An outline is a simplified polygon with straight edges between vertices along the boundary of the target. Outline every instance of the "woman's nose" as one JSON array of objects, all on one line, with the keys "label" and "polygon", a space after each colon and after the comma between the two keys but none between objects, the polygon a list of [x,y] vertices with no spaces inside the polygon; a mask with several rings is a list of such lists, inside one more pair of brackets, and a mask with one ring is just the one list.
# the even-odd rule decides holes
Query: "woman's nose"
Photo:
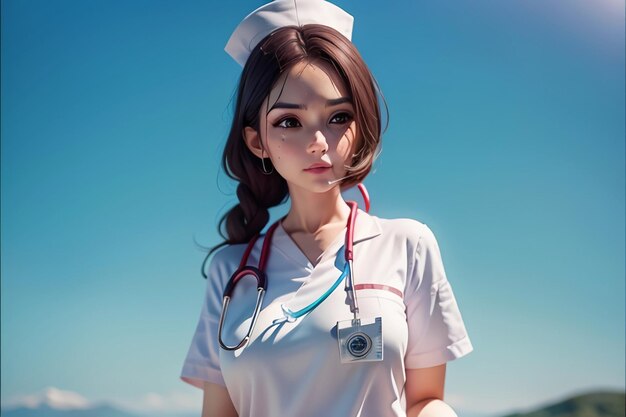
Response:
[{"label": "woman's nose", "polygon": [[318,151],[324,154],[328,149],[328,144],[326,138],[322,132],[318,130],[313,134],[313,139],[309,145],[309,151],[314,152]]}]

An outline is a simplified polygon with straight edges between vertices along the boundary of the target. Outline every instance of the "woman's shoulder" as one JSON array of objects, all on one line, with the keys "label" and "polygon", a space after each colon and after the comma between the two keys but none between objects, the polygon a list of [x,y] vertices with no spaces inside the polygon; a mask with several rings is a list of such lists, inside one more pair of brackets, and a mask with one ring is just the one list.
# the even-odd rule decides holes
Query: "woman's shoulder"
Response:
[{"label": "woman's shoulder", "polygon": [[[238,268],[250,242],[242,242],[244,243],[229,244],[225,244],[214,251],[214,252],[211,256],[211,264],[213,268],[217,268],[228,271],[231,273]],[[258,258],[267,233],[263,231],[255,241],[249,257],[254,258]]]},{"label": "woman's shoulder", "polygon": [[247,245],[246,243],[240,243],[236,244],[225,244],[216,250],[213,255],[214,259],[227,260],[237,256],[244,251]]},{"label": "woman's shoulder", "polygon": [[214,276],[229,276],[238,267],[247,245],[244,243],[239,244],[225,244],[214,251],[210,256],[208,263],[208,274]]},{"label": "woman's shoulder", "polygon": [[418,242],[426,243],[436,241],[435,235],[429,226],[425,223],[419,220],[411,218],[385,218],[373,216],[379,224],[383,233],[396,239],[405,239],[417,247]]}]

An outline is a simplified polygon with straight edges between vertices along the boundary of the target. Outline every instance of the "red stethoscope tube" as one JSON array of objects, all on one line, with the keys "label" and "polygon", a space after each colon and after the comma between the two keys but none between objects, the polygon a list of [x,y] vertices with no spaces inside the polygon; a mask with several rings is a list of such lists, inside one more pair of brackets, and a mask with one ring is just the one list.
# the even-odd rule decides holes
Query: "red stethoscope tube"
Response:
[{"label": "red stethoscope tube", "polygon": [[[247,265],[248,258],[260,234],[256,234],[249,243],[242,257],[239,267],[231,277],[225,288],[223,296],[223,303],[218,328],[218,340],[221,347],[226,350],[236,350],[242,347],[249,341],[262,305],[264,295],[267,290],[267,278],[265,272],[265,268],[270,252],[271,243],[274,232],[279,224],[283,217],[272,225],[267,232],[263,244],[258,268],[256,267]],[[257,282],[257,298],[255,308],[249,328],[245,337],[236,345],[230,346],[225,344],[222,339],[222,330],[224,321],[233,292],[236,285],[244,276],[253,276]],[[354,228],[356,221],[357,210],[358,204],[354,201],[345,201],[350,207],[350,214],[347,223],[347,230],[345,240],[345,249],[344,254],[346,262],[350,263],[350,271],[352,271]],[[369,212],[370,204],[369,196],[365,187],[361,184],[357,184],[365,202],[366,212]],[[349,285],[352,290],[355,304],[354,309],[355,315],[358,310],[354,293],[354,287],[352,284],[352,272],[350,273],[349,282],[346,287]]]}]

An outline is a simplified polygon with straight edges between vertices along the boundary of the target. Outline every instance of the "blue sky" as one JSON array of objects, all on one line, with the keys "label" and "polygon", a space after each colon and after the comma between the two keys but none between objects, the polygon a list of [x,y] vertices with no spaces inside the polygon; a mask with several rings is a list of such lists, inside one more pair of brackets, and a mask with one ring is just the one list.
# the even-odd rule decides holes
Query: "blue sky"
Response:
[{"label": "blue sky", "polygon": [[[381,86],[390,110],[390,125],[384,137],[383,152],[365,183],[372,198],[372,213],[381,217],[411,217],[428,224],[437,235],[447,272],[475,349],[470,355],[448,364],[446,400],[457,409],[483,416],[523,410],[582,391],[605,388],[624,389],[625,120],[624,81],[624,2],[615,0],[415,1],[381,1],[335,1],[355,17],[353,39]],[[220,154],[229,127],[232,99],[240,69],[222,49],[239,20],[263,2],[152,1],[7,0],[2,2],[1,294],[2,405],[14,404],[48,386],[77,393],[88,401],[109,400],[141,410],[200,410],[201,392],[177,379],[196,325],[205,285],[199,271],[204,256],[193,239],[208,247],[219,242],[215,224],[235,201],[234,186],[219,169]]]}]

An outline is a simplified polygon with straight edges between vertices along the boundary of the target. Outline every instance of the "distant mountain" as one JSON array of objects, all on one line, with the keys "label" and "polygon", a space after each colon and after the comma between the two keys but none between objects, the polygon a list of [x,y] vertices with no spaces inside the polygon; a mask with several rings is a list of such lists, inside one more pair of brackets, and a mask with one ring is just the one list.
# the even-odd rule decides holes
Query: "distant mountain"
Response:
[{"label": "distant mountain", "polygon": [[1,413],[1,417],[141,417],[137,414],[129,413],[107,405],[103,405],[90,408],[64,410],[51,407],[45,403],[35,408],[20,407],[11,409],[3,409]]},{"label": "distant mountain", "polygon": [[626,417],[626,393],[622,392],[597,392],[578,395],[571,398],[531,412],[510,414],[504,417]]}]

